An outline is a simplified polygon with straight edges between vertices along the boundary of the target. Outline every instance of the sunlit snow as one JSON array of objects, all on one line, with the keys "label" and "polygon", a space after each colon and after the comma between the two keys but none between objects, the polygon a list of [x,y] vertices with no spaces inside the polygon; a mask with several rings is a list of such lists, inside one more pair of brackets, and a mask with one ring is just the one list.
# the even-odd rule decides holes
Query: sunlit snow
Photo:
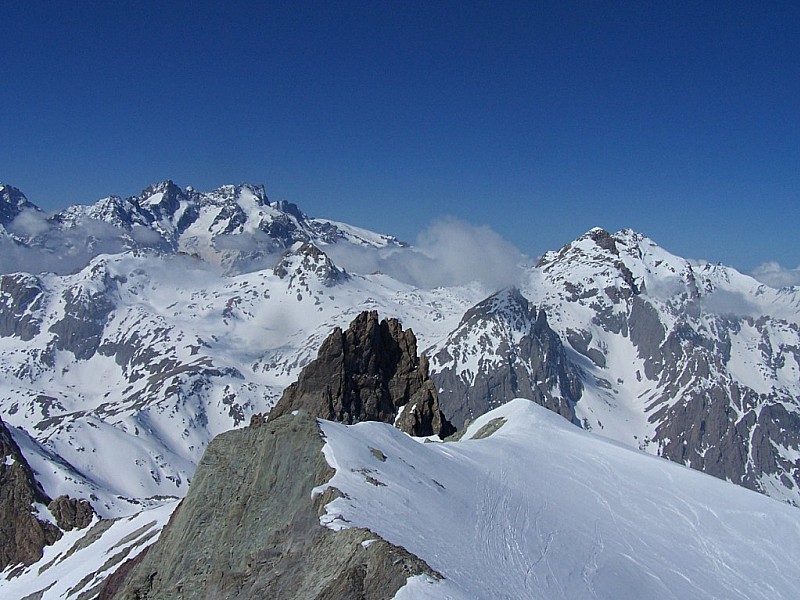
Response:
[{"label": "sunlit snow", "polygon": [[[664,598],[789,599],[797,596],[795,564],[800,560],[800,524],[796,508],[681,466],[632,450],[581,430],[535,404],[519,399],[488,413],[471,425],[462,441],[422,444],[385,424],[369,423],[347,426],[321,421],[326,441],[324,455],[337,472],[329,484],[345,494],[328,505],[321,522],[332,528],[364,527],[420,556],[445,579],[434,584],[424,578],[414,579],[397,598],[526,598],[559,599],[598,598],[619,599]],[[506,422],[487,439],[469,439],[495,418]],[[373,447],[386,456],[385,462],[376,458]]]}]

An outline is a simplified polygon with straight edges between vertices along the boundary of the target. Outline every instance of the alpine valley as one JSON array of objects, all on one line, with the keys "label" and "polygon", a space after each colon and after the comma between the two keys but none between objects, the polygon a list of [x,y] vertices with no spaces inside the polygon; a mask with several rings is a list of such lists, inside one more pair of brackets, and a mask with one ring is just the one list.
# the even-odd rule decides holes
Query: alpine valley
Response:
[{"label": "alpine valley", "polygon": [[676,257],[639,232],[594,229],[537,260],[509,263],[507,285],[414,276],[421,271],[441,269],[428,254],[393,237],[305,214],[291,202],[270,202],[262,186],[229,184],[206,194],[165,181],[131,198],[110,197],[47,215],[10,185],[0,185],[0,350],[0,598],[795,598],[800,537],[800,289],[770,287],[730,267]]}]

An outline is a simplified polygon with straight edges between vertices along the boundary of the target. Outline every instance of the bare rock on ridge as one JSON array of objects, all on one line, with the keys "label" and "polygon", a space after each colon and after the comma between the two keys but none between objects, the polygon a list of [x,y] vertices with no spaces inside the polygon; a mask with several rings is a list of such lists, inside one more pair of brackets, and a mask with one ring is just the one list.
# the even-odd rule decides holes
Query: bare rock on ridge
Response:
[{"label": "bare rock on ridge", "polygon": [[437,435],[444,437],[455,431],[441,412],[436,389],[429,376],[427,357],[418,357],[416,337],[411,329],[404,330],[396,318],[379,321],[377,311],[366,311],[357,316],[346,331],[337,327],[323,343],[316,359],[304,368],[297,381],[288,387],[270,414],[270,420],[297,410],[303,410],[316,417],[349,424],[365,421],[379,421],[393,424],[407,433],[417,436]]},{"label": "bare rock on ridge", "polygon": [[315,418],[302,412],[220,434],[212,441],[198,467],[188,493],[155,544],[136,563],[128,563],[107,582],[99,597],[132,600],[175,600],[206,599],[247,600],[254,598],[302,598],[322,600],[375,600],[392,598],[411,576],[421,574],[438,577],[423,561],[365,529],[345,529],[335,532],[320,525],[319,519],[334,490],[313,497],[312,489],[328,481],[334,473],[322,455],[323,440]]}]

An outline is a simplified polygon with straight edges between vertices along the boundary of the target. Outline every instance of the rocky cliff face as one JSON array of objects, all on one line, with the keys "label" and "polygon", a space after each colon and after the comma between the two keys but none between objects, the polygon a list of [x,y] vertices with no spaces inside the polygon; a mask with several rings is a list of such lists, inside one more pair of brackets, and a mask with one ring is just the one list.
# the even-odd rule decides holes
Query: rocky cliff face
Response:
[{"label": "rocky cliff face", "polygon": [[30,564],[41,558],[43,546],[52,544],[62,536],[61,531],[52,523],[37,516],[50,501],[35,479],[30,467],[12,437],[4,422],[0,419],[0,500],[0,570],[11,564]]},{"label": "rocky cliff face", "polygon": [[5,226],[11,223],[24,210],[34,210],[39,211],[39,209],[29,202],[23,193],[18,189],[9,185],[0,184],[0,226]]},{"label": "rocky cliff face", "polygon": [[308,598],[338,600],[391,598],[413,574],[435,575],[424,562],[364,529],[348,529],[336,532],[322,527],[318,521],[329,496],[312,496],[313,489],[329,480],[333,473],[322,455],[323,440],[315,419],[303,412],[254,423],[250,427],[225,433],[212,440],[199,466],[188,495],[174,514],[158,541],[137,564],[129,566],[109,580],[99,598],[171,600],[196,599]]},{"label": "rocky cliff face", "polygon": [[429,376],[427,358],[418,356],[416,338],[410,329],[404,330],[397,319],[378,320],[377,311],[365,311],[354,320],[346,331],[337,327],[321,346],[318,357],[303,369],[297,381],[288,387],[270,414],[271,420],[296,410],[302,410],[320,418],[349,424],[365,421],[378,421],[395,424],[402,430],[414,436],[440,435],[444,437],[455,431],[440,410],[437,392]]},{"label": "rocky cliff face", "polygon": [[42,283],[37,277],[23,273],[18,273],[7,275],[0,275],[0,337],[9,337],[14,336],[23,341],[29,341],[39,334],[41,314],[45,292],[42,288]]},{"label": "rocky cliff face", "polygon": [[467,419],[473,419],[517,397],[528,398],[576,423],[574,405],[581,398],[582,386],[579,373],[568,359],[559,336],[549,327],[544,309],[536,311],[515,287],[494,294],[466,312],[457,328],[445,340],[428,351],[432,357],[432,378],[438,388],[443,410],[460,429]]},{"label": "rocky cliff face", "polygon": [[4,422],[0,420],[0,571],[10,565],[30,565],[42,557],[43,548],[56,542],[62,537],[64,531],[86,528],[93,520],[95,513],[89,502],[83,499],[76,499],[63,495],[51,500],[37,481],[31,468]]}]

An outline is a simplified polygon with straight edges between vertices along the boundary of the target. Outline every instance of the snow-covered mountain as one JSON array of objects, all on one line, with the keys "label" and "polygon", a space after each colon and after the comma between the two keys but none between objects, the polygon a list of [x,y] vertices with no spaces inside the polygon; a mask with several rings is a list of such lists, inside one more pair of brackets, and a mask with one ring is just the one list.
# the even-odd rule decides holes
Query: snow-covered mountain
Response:
[{"label": "snow-covered mountain", "polygon": [[579,370],[569,361],[560,338],[548,325],[546,312],[530,306],[528,301],[517,288],[507,288],[490,296],[467,311],[456,329],[426,352],[431,358],[431,368],[438,386],[444,411],[459,429],[466,422],[516,397],[528,398],[576,423],[575,408],[583,393]]},{"label": "snow-covered mountain", "polygon": [[28,201],[18,189],[5,185],[0,187],[0,224],[7,227],[6,235],[27,250],[27,254],[13,253],[0,262],[0,272],[11,272],[19,269],[19,264],[39,264],[43,269],[65,274],[82,268],[88,260],[100,254],[137,249],[150,249],[168,253],[181,253],[199,257],[207,263],[217,265],[227,274],[244,272],[272,266],[279,255],[297,242],[307,242],[322,246],[341,243],[370,248],[401,247],[406,244],[394,238],[329,220],[309,218],[295,205],[285,201],[269,202],[262,185],[227,185],[206,193],[200,193],[189,187],[182,189],[169,180],[148,187],[139,195],[123,199],[117,196],[103,198],[90,205],[73,205],[48,217]]},{"label": "snow-covered mountain", "polygon": [[[10,224],[24,211],[42,212],[34,204],[30,203],[21,191],[13,186],[0,184],[0,227],[4,227]],[[4,228],[0,232],[5,232]]]},{"label": "snow-covered mountain", "polygon": [[[778,497],[800,503],[797,406],[800,393],[800,297],[795,289],[775,290],[729,268],[674,257],[643,236],[627,230],[613,235],[595,229],[526,271],[519,286],[493,294],[483,287],[417,289],[380,274],[349,274],[323,252],[334,243],[376,249],[399,245],[395,238],[308,216],[286,202],[269,203],[262,186],[226,186],[205,194],[164,181],[127,200],[111,197],[46,217],[15,188],[2,186],[7,226],[19,232],[18,220],[37,217],[47,226],[16,249],[37,253],[65,232],[109,229],[132,250],[97,256],[75,274],[13,273],[0,277],[0,375],[7,399],[0,411],[10,423],[27,430],[32,463],[53,476],[53,494],[82,492],[101,498],[99,510],[112,510],[123,496],[137,506],[147,497],[181,496],[206,443],[217,433],[245,423],[251,414],[268,409],[332,328],[346,324],[358,312],[372,307],[414,329],[431,360],[431,370],[446,412],[458,425],[516,396],[526,396],[584,426],[626,443]],[[83,466],[85,448],[109,446],[126,447],[134,472],[114,466]],[[240,265],[257,255],[272,257],[271,268],[222,276],[215,267]],[[83,248],[107,246],[108,238],[97,238]],[[62,461],[49,469],[54,454]]]},{"label": "snow-covered mountain", "polygon": [[447,331],[477,295],[472,289],[419,291],[380,275],[344,277],[320,251],[301,244],[283,257],[275,269],[222,278],[192,257],[129,253],[95,258],[83,271],[69,276],[16,274],[0,276],[0,357],[0,388],[3,394],[2,417],[28,432],[19,442],[28,449],[30,462],[51,496],[67,494],[94,498],[101,515],[123,514],[164,497],[181,497],[209,440],[222,431],[245,424],[253,414],[267,411],[334,327],[346,325],[359,311],[375,307],[415,328],[428,344]]},{"label": "snow-covered mountain", "polygon": [[627,230],[612,234],[596,228],[521,272],[517,287],[494,290],[479,283],[455,287],[419,288],[381,273],[362,273],[332,259],[354,252],[415,252],[395,238],[329,220],[310,218],[288,202],[269,202],[262,186],[225,186],[206,194],[165,181],[128,200],[112,197],[47,216],[11,186],[0,186],[0,317],[0,412],[46,495],[89,499],[101,517],[132,517],[140,510],[172,505],[185,494],[207,445],[217,434],[247,424],[253,415],[267,412],[335,327],[344,327],[364,310],[375,310],[413,329],[419,348],[425,350],[444,414],[459,425],[522,395],[589,431],[800,506],[800,292],[796,288],[772,289],[730,268],[673,256],[641,234]]},{"label": "snow-covered mountain", "polygon": [[664,457],[796,504],[800,502],[800,293],[796,288],[773,289],[728,267],[683,259],[670,254],[641,234],[626,230],[613,235],[596,228],[559,251],[544,255],[523,290],[531,301],[546,311],[551,326],[571,348],[573,361],[583,370],[584,391],[575,412],[584,427]]}]

